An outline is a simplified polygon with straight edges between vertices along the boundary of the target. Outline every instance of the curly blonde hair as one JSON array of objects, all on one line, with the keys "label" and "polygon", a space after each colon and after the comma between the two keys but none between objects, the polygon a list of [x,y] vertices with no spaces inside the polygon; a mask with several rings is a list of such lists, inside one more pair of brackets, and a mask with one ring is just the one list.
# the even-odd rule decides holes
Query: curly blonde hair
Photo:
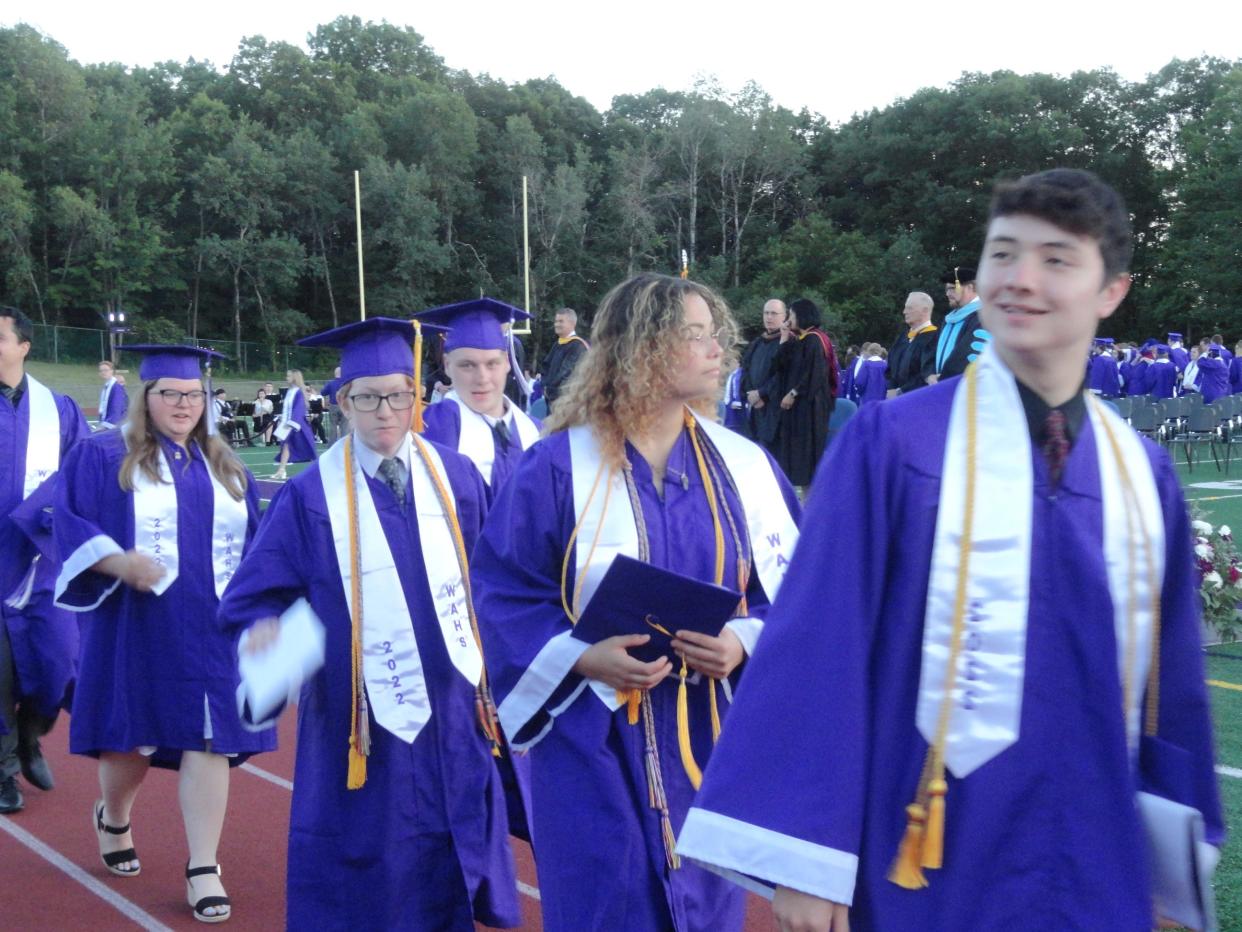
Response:
[{"label": "curly blonde hair", "polygon": [[[118,478],[120,489],[132,492],[138,469],[153,483],[161,482],[159,463],[160,446],[148,415],[147,396],[159,380],[143,382],[142,392],[135,393],[130,403],[126,428],[127,452],[122,462]],[[217,435],[209,435],[207,428],[207,406],[214,403],[209,396],[205,401],[203,414],[191,432],[190,439],[198,444],[213,474],[236,501],[244,500],[248,482],[245,468],[225,441]]]},{"label": "curly blonde hair", "polygon": [[[709,287],[693,281],[652,273],[641,273],[617,285],[603,298],[592,323],[590,349],[579,363],[544,426],[548,434],[577,425],[590,425],[597,435],[605,462],[619,466],[625,461],[625,438],[643,434],[657,419],[677,375],[685,345],[682,329],[685,299],[696,294],[708,305],[714,326],[722,329],[718,340],[725,352],[725,370],[734,365],[737,326],[724,299]],[[711,396],[693,401],[689,405],[701,414],[714,418],[720,390]]]}]

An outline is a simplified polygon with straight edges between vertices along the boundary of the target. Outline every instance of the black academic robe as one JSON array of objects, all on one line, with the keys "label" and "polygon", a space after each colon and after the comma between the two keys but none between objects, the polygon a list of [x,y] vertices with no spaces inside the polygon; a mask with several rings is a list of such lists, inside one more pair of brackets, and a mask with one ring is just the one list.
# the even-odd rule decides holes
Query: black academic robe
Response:
[{"label": "black academic robe", "polygon": [[574,336],[565,341],[557,340],[545,358],[542,370],[542,383],[545,397],[550,408],[555,402],[580,359],[587,352],[587,344],[582,338]]},{"label": "black academic robe", "polygon": [[742,372],[741,391],[744,397],[751,391],[757,391],[764,402],[763,407],[751,407],[748,412],[747,427],[749,436],[766,447],[774,456],[776,452],[776,442],[780,421],[780,374],[775,363],[781,346],[778,333],[763,334],[753,340],[745,349],[741,363]]},{"label": "black academic robe", "polygon": [[777,359],[777,367],[781,375],[781,399],[792,390],[798,392],[791,408],[781,410],[778,440],[777,460],[790,482],[796,486],[809,486],[825,447],[834,400],[827,361],[822,344],[815,334],[808,332],[783,344]]},{"label": "black academic robe", "polygon": [[904,394],[927,385],[927,378],[935,373],[935,357],[939,334],[938,328],[931,326],[920,331],[911,339],[908,331],[903,330],[889,351],[887,376],[889,387]]}]

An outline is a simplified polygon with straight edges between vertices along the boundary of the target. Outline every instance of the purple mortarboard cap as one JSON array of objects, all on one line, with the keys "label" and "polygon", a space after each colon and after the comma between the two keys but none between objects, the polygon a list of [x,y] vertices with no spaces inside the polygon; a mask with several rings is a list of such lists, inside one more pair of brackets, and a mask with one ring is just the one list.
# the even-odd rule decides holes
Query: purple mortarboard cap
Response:
[{"label": "purple mortarboard cap", "polygon": [[446,352],[461,348],[469,348],[487,350],[504,350],[508,348],[508,339],[502,328],[503,324],[531,317],[528,313],[518,308],[492,298],[483,297],[478,299],[466,301],[425,310],[414,315],[418,320],[449,327],[444,347]]},{"label": "purple mortarboard cap", "polygon": [[139,374],[142,381],[153,381],[161,378],[202,379],[201,365],[210,365],[212,359],[227,359],[224,355],[210,349],[181,345],[135,344],[124,344],[120,349],[125,352],[136,352],[144,355],[140,365]]},{"label": "purple mortarboard cap", "polygon": [[[311,347],[327,347],[341,349],[341,383],[345,384],[360,378],[399,374],[414,376],[413,344],[415,333],[412,321],[382,317],[374,317],[310,336],[297,341],[299,345]],[[425,330],[444,328],[423,326]]]},{"label": "purple mortarboard cap", "polygon": [[1157,345],[1157,340],[1154,338],[1148,338],[1141,344],[1140,349],[1143,350],[1147,350],[1153,348]]},{"label": "purple mortarboard cap", "polygon": [[1157,352],[1163,353],[1167,356],[1170,352],[1170,347],[1166,344],[1158,344],[1156,347]]},{"label": "purple mortarboard cap", "polygon": [[1221,344],[1215,343],[1211,343],[1209,346],[1209,352],[1213,352],[1218,354],[1223,352],[1224,348]]},{"label": "purple mortarboard cap", "polygon": [[1169,332],[1167,335],[1167,339],[1171,342],[1178,342],[1182,340],[1182,334],[1177,332]]},{"label": "purple mortarboard cap", "polygon": [[1114,345],[1114,338],[1102,337],[1096,337],[1094,343],[1098,346],[1109,346]]}]

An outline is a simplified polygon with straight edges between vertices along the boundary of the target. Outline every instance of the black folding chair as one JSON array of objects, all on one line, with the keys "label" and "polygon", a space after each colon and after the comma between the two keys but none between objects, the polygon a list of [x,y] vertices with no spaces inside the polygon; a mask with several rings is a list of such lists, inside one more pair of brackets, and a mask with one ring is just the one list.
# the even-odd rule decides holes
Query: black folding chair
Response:
[{"label": "black folding chair", "polygon": [[1192,410],[1187,422],[1187,427],[1180,439],[1184,446],[1189,471],[1193,471],[1194,465],[1192,449],[1196,446],[1206,443],[1218,470],[1221,471],[1221,462],[1217,450],[1217,444],[1225,444],[1227,454],[1228,449],[1220,419],[1221,413],[1217,407],[1206,405],[1199,405]]}]

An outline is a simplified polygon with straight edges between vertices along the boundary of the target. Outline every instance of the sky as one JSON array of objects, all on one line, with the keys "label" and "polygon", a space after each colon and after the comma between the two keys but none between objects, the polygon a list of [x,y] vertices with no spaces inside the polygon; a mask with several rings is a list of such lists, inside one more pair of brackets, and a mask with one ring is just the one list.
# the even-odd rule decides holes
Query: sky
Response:
[{"label": "sky", "polygon": [[1174,59],[1209,54],[1230,59],[1242,58],[1242,3],[1190,0],[1173,5],[1093,3],[1089,0],[1004,3],[964,0],[955,5],[866,2],[845,5],[803,0],[657,2],[642,0],[595,4],[562,0],[439,2],[387,0],[219,0],[194,4],[121,0],[115,2],[42,0],[18,10],[0,8],[0,26],[26,21],[67,48],[69,56],[83,63],[118,61],[130,66],[193,58],[226,67],[243,36],[257,35],[302,46],[314,27],[344,14],[413,27],[450,67],[513,82],[550,75],[604,112],[614,96],[653,89],[688,90],[698,76],[715,76],[726,90],[737,90],[750,79],[759,83],[777,103],[796,111],[805,107],[837,123],[930,86],[946,87],[964,71],[1071,72],[1109,66],[1127,80],[1141,80]]}]

